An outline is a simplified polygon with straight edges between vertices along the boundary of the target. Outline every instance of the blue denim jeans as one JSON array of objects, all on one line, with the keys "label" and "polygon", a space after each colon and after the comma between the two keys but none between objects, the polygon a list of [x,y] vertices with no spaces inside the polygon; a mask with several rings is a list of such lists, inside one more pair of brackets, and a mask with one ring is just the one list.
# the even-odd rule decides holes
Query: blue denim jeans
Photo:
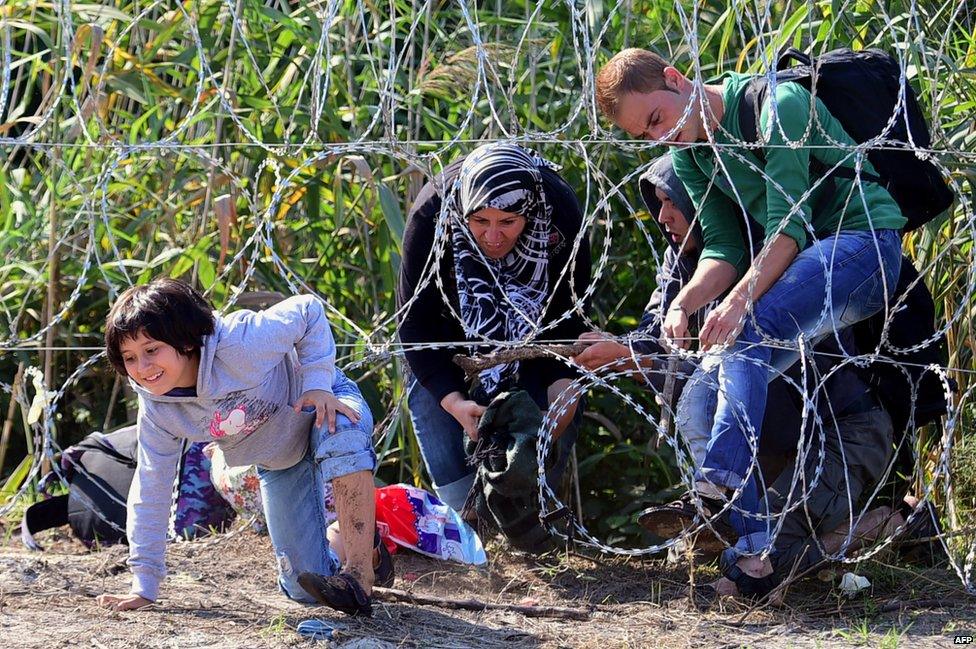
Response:
[{"label": "blue denim jeans", "polygon": [[[810,345],[832,333],[869,317],[881,310],[895,288],[900,268],[901,245],[899,232],[894,229],[871,232],[847,231],[817,241],[800,253],[779,279],[755,304],[753,316],[748,318],[735,344],[719,354],[717,404],[709,445],[698,478],[731,489],[740,489],[730,521],[740,538],[724,559],[731,563],[739,555],[760,552],[770,546],[770,523],[765,511],[756,469],[756,457],[766,402],[768,382],[795,362],[799,354],[796,341],[801,337]],[[770,338],[782,344],[775,349],[763,343]]]},{"label": "blue denim jeans", "polygon": [[372,444],[373,418],[356,384],[337,369],[332,391],[339,400],[359,413],[359,422],[354,424],[345,415],[337,414],[335,432],[330,434],[326,422],[320,427],[311,425],[309,447],[303,459],[293,466],[282,470],[258,469],[267,524],[277,562],[279,587],[286,596],[297,601],[311,603],[316,601],[298,585],[297,576],[304,571],[324,575],[334,575],[339,567],[338,560],[330,548],[326,533],[326,509],[323,493],[323,484],[335,478],[361,471],[372,471],[377,463]]},{"label": "blue denim jeans", "polygon": [[[475,476],[475,468],[468,465],[465,451],[466,433],[454,417],[442,408],[430,392],[414,379],[407,398],[411,420],[425,465],[439,499],[457,512],[462,510]],[[557,482],[565,468],[577,436],[584,406],[580,404],[573,419],[556,444],[557,461],[547,476],[550,483]],[[532,395],[538,404],[541,395]],[[548,397],[541,397],[543,403]]]},{"label": "blue denim jeans", "polygon": [[708,370],[704,364],[697,369],[684,385],[676,407],[674,419],[675,429],[682,437],[695,473],[700,470],[706,456],[715,414],[717,408],[718,390],[717,364]]},{"label": "blue denim jeans", "polygon": [[453,416],[443,409],[430,392],[414,380],[408,394],[407,401],[413,427],[428,474],[438,498],[456,511],[461,511],[475,476],[474,468],[468,465],[464,447],[466,436],[461,426]]}]

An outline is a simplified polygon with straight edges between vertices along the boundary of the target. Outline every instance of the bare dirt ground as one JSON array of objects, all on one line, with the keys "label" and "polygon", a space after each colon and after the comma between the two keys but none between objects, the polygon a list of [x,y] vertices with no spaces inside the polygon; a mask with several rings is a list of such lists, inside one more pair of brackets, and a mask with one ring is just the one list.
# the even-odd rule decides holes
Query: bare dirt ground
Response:
[{"label": "bare dirt ground", "polygon": [[[631,561],[566,554],[541,560],[518,557],[496,546],[487,568],[475,569],[401,553],[397,555],[397,588],[419,595],[503,604],[571,607],[585,612],[586,620],[529,617],[509,610],[465,611],[398,601],[376,602],[372,620],[358,620],[290,602],[277,593],[270,542],[246,529],[229,534],[170,546],[168,561],[170,573],[160,602],[147,610],[122,614],[98,608],[94,599],[99,593],[127,589],[126,548],[118,546],[93,553],[57,532],[44,533],[39,540],[49,549],[42,553],[26,551],[8,531],[0,551],[0,648],[21,648],[74,646],[102,648],[171,647],[338,647],[362,649],[384,647],[654,647],[817,647],[821,646],[940,647],[954,645],[954,635],[976,631],[976,599],[966,595],[953,575],[944,570],[919,570],[874,563],[857,568],[875,583],[870,593],[851,601],[843,600],[825,584],[812,579],[790,591],[785,608],[753,610],[727,599],[703,613],[688,600],[688,567],[669,567],[660,561]],[[336,626],[331,642],[307,641],[294,631],[298,623],[313,617]],[[715,579],[715,568],[701,566],[694,571],[699,582]]]}]

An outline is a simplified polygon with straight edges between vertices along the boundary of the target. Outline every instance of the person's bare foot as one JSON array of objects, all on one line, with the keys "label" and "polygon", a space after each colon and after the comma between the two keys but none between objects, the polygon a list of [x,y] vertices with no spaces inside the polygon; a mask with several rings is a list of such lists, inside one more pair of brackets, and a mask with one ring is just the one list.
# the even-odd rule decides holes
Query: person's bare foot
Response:
[{"label": "person's bare foot", "polygon": [[[773,574],[774,570],[771,561],[768,557],[752,556],[740,557],[736,565],[747,575],[754,578],[762,578]],[[785,596],[785,588],[781,585],[773,589],[767,596],[766,602],[773,606],[779,607],[783,605]],[[731,586],[735,589],[736,594],[739,592],[735,583],[730,581]]]},{"label": "person's bare foot", "polygon": [[750,556],[744,556],[739,559],[736,565],[746,574],[751,577],[760,578],[767,576],[773,573],[773,568],[771,562],[768,557]]},{"label": "person's bare foot", "polygon": [[[710,584],[718,597],[738,597],[740,594],[737,585],[726,577],[722,577]],[[777,607],[782,607],[784,604],[786,588],[779,586],[768,595],[768,604]]]},{"label": "person's bare foot", "polygon": [[738,588],[734,582],[725,577],[721,577],[710,584],[718,597],[737,597],[739,594]]}]

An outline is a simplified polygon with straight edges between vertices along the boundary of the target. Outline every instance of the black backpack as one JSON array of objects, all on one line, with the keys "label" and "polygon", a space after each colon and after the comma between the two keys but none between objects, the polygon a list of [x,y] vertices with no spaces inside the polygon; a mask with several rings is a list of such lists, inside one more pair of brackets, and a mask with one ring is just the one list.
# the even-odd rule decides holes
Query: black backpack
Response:
[{"label": "black backpack", "polygon": [[[63,481],[68,487],[67,493],[36,502],[25,510],[21,527],[21,539],[30,549],[41,549],[34,536],[42,530],[68,525],[76,537],[88,546],[105,546],[126,541],[127,499],[137,467],[138,442],[137,427],[132,424],[107,434],[95,432],[61,452],[60,475],[51,473],[41,482]],[[178,536],[188,538],[206,533],[211,527],[222,528],[233,516],[233,510],[211,484],[209,459],[205,463],[202,444],[184,445],[178,470],[180,478],[174,497],[174,530]]]},{"label": "black backpack", "polygon": [[[913,89],[906,81],[904,88],[904,101],[899,102],[901,69],[897,61],[885,52],[875,49],[857,51],[838,49],[813,58],[791,47],[781,53],[777,61],[776,83],[795,81],[814,92],[855,142],[862,143],[884,134],[881,148],[868,151],[868,158],[879,175],[862,173],[861,178],[886,187],[908,220],[904,231],[910,231],[927,223],[950,207],[955,197],[936,165],[917,156],[911,146],[927,150],[931,144],[930,134]],[[757,143],[758,116],[767,92],[767,77],[757,77],[748,83],[739,111],[739,125],[746,143]],[[811,157],[811,177],[825,177],[826,189],[814,209],[828,202],[834,191],[834,178],[855,179],[854,168],[840,167],[828,174],[828,166]],[[753,150],[762,158],[762,148]],[[892,120],[897,105],[897,116]]]},{"label": "black backpack", "polygon": [[33,537],[39,531],[68,524],[77,538],[90,547],[97,545],[105,546],[126,541],[126,500],[136,470],[137,442],[136,426],[129,426],[107,434],[93,433],[64,452],[70,456],[68,462],[62,462],[65,482],[70,486],[66,494],[39,501],[26,509],[21,526],[22,541],[30,548],[40,549]]},{"label": "black backpack", "polygon": [[[500,530],[513,548],[526,552],[540,554],[553,549],[554,539],[541,520],[541,515],[537,483],[537,447],[538,433],[543,421],[543,413],[527,391],[517,389],[511,392],[503,392],[493,398],[479,422],[479,442],[466,441],[466,453],[469,465],[475,467],[475,477],[463,509],[464,513],[476,512],[481,530],[495,529]],[[548,457],[554,459],[555,452]]]},{"label": "black backpack", "polygon": [[[898,282],[889,302],[890,306],[901,300],[899,309],[891,313],[886,332],[886,309],[852,326],[856,346],[859,350],[870,351],[876,348],[885,333],[890,346],[913,351],[887,354],[902,366],[880,361],[857,367],[862,379],[869,384],[892,419],[896,435],[906,430],[911,420],[917,428],[932,422],[949,413],[944,386],[936,374],[926,368],[931,365],[944,367],[948,359],[945,334],[936,335],[936,313],[934,299],[924,282],[917,282],[919,273],[910,260],[903,256]],[[954,393],[957,388],[956,381],[949,379],[949,388]],[[925,341],[931,341],[926,345],[913,349]]]}]

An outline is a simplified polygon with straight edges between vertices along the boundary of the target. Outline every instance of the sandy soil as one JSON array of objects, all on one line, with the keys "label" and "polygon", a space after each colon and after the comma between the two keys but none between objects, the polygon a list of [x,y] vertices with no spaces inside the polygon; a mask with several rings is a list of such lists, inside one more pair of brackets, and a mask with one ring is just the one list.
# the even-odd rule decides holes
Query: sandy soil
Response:
[{"label": "sandy soil", "polygon": [[[473,569],[402,553],[397,555],[398,589],[419,595],[503,604],[570,607],[585,612],[586,620],[530,617],[508,610],[466,611],[399,601],[377,601],[373,619],[358,620],[290,602],[277,593],[269,540],[243,528],[227,535],[172,545],[168,554],[169,575],[161,601],[149,610],[121,614],[97,608],[94,599],[99,593],[127,589],[126,548],[117,546],[93,553],[55,531],[40,536],[46,552],[27,552],[8,531],[0,551],[0,647],[216,647],[459,647],[739,647],[893,646],[942,647],[953,645],[954,634],[976,631],[976,598],[967,597],[948,571],[908,569],[875,562],[858,569],[875,583],[871,592],[852,601],[843,600],[823,582],[809,580],[790,591],[785,608],[753,610],[731,599],[716,603],[708,611],[700,611],[688,600],[689,567],[669,567],[660,561],[639,562],[565,554],[540,560],[512,555],[501,544],[489,546],[492,559],[487,568]],[[320,618],[336,627],[330,642],[307,641],[294,631],[299,621],[311,618]],[[714,567],[699,567],[693,572],[698,583],[715,578]]]}]

